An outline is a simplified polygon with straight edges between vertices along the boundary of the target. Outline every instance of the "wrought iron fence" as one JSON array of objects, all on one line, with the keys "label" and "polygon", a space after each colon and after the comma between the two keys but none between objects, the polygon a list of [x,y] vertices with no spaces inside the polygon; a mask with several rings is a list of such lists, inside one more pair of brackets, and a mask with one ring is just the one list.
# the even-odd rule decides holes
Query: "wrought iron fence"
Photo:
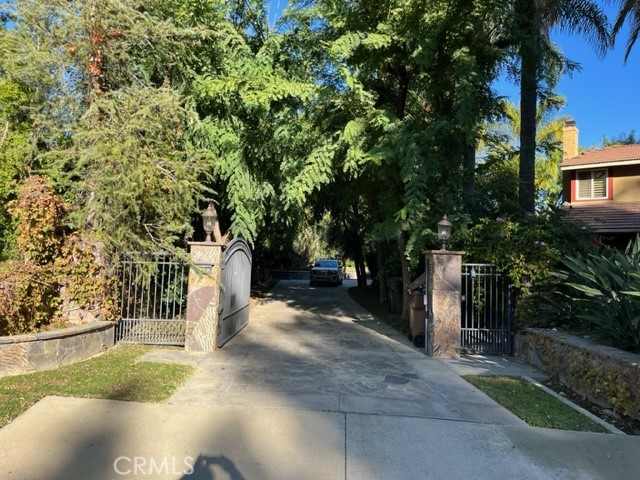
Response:
[{"label": "wrought iron fence", "polygon": [[513,311],[514,295],[508,277],[501,273],[496,272],[494,265],[486,264],[462,264],[462,289],[461,336],[461,346],[464,350],[489,354],[513,355]]},{"label": "wrought iron fence", "polygon": [[160,344],[173,345],[184,345],[185,337],[187,289],[189,265],[169,253],[153,253],[149,254],[128,255],[121,261],[120,282],[120,307],[121,319],[116,328],[116,341],[123,343]]}]

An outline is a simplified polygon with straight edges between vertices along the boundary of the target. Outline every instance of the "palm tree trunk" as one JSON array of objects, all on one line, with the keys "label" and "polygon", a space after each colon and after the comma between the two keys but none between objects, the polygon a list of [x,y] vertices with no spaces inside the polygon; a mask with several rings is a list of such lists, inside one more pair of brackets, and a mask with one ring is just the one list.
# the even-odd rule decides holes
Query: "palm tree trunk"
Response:
[{"label": "palm tree trunk", "polygon": [[[535,173],[536,125],[537,85],[535,74],[537,67],[535,59],[530,59],[523,55],[522,60],[520,103],[521,115],[520,138],[519,183],[519,208],[525,212],[533,212],[535,208]],[[525,65],[525,60],[530,63],[532,64]]]},{"label": "palm tree trunk", "polygon": [[521,118],[520,133],[519,186],[518,204],[521,210],[525,212],[533,212],[535,208],[535,166],[537,89],[538,85],[537,75],[540,59],[539,45],[540,39],[540,27],[535,19],[537,18],[534,0],[517,0],[521,17],[522,39],[520,43],[521,70],[520,101]]}]

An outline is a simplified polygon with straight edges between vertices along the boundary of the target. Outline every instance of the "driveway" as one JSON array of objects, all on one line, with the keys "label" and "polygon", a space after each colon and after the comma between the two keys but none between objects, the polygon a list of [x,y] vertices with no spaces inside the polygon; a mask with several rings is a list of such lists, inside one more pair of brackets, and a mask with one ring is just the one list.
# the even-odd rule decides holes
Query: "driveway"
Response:
[{"label": "driveway", "polygon": [[[348,281],[341,287],[310,287],[304,281],[281,281],[269,297],[252,311],[250,326],[214,355],[202,359],[198,373],[171,398],[170,403],[197,405],[235,405],[289,408],[350,413],[381,414],[477,422],[506,425],[523,425],[521,421],[456,375],[447,363],[425,356],[424,351],[413,346],[406,337],[374,318],[356,304],[348,294],[348,288],[356,282]],[[526,369],[528,374],[537,375],[534,369]],[[166,359],[173,361],[180,355],[170,356]]]},{"label": "driveway", "polygon": [[636,479],[640,468],[640,438],[622,435],[567,432],[529,427],[459,377],[458,372],[539,375],[534,369],[505,359],[480,358],[449,361],[428,358],[399,334],[369,316],[349,298],[346,288],[310,287],[305,282],[283,281],[252,312],[250,325],[220,351],[206,354],[190,354],[179,351],[154,352],[147,360],[197,364],[197,371],[166,405],[48,397],[0,431],[0,478],[49,480],[147,478],[177,479],[290,480],[313,479],[367,480],[376,479]]}]

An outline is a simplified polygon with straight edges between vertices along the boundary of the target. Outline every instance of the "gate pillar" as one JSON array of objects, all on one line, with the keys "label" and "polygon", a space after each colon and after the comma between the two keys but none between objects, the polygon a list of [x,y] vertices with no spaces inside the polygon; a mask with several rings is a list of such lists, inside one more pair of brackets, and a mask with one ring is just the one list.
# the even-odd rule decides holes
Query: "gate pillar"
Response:
[{"label": "gate pillar", "polygon": [[463,251],[431,250],[425,252],[427,263],[427,320],[425,344],[427,354],[436,357],[456,358],[459,356],[461,324],[461,268]]},{"label": "gate pillar", "polygon": [[190,255],[193,262],[197,267],[189,269],[187,305],[187,314],[185,344],[185,351],[202,351],[211,352],[217,350],[218,310],[220,298],[220,292],[221,264],[223,243],[205,242],[190,242]]}]

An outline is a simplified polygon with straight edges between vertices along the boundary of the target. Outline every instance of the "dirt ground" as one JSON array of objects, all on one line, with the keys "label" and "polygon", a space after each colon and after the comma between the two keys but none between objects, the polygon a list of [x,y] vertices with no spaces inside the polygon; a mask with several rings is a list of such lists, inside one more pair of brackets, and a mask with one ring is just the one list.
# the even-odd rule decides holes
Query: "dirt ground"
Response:
[{"label": "dirt ground", "polygon": [[628,416],[618,414],[612,410],[604,408],[586,399],[569,388],[554,380],[550,380],[544,383],[549,388],[556,392],[600,418],[624,432],[630,435],[640,435],[640,421]]}]

